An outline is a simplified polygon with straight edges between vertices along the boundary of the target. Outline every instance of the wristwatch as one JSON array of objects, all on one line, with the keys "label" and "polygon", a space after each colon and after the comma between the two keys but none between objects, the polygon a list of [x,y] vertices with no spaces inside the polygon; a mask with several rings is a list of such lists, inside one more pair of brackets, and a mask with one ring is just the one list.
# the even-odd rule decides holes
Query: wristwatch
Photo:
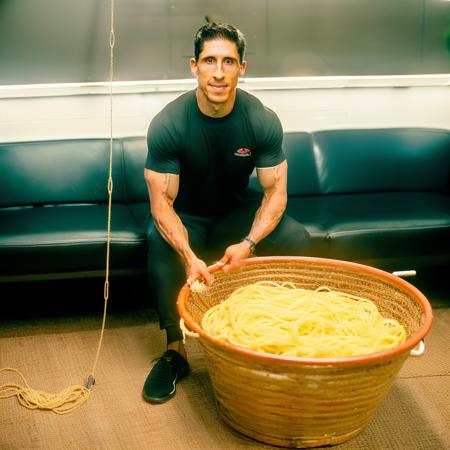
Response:
[{"label": "wristwatch", "polygon": [[256,243],[254,241],[247,237],[244,237],[242,240],[242,242],[245,242],[249,244],[250,248],[250,254],[253,254],[255,250],[256,246]]}]

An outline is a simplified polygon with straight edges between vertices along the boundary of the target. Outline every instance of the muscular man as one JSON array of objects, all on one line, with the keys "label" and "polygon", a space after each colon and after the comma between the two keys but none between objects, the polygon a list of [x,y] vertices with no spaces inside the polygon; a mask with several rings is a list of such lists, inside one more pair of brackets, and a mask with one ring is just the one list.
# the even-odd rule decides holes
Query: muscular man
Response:
[{"label": "muscular man", "polygon": [[[244,57],[245,38],[239,30],[228,24],[207,23],[196,32],[194,45],[195,57],[190,60],[191,73],[199,80],[197,88],[182,95],[167,105],[151,122],[148,132],[148,154],[146,162],[145,175],[149,193],[152,217],[148,235],[148,277],[153,290],[161,326],[167,333],[167,350],[152,369],[144,384],[143,395],[147,401],[161,403],[175,395],[176,383],[188,373],[189,366],[183,344],[176,303],[178,293],[184,283],[200,279],[208,284],[214,281],[206,266],[214,260],[225,267],[250,256],[257,246],[259,255],[299,255],[309,235],[302,225],[284,214],[287,200],[287,165],[282,149],[282,126],[276,114],[265,106],[254,96],[237,88],[238,78],[244,75],[246,68]],[[248,188],[249,177],[255,167],[263,195]]]}]

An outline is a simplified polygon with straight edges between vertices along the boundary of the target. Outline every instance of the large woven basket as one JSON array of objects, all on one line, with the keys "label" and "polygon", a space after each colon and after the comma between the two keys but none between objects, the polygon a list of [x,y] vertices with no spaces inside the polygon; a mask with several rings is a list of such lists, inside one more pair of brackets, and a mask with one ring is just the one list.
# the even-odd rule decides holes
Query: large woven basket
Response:
[{"label": "large woven basket", "polygon": [[[219,414],[228,425],[245,435],[269,444],[287,447],[302,448],[339,444],[356,436],[368,422],[387,393],[411,350],[417,346],[430,329],[432,317],[430,304],[420,292],[409,283],[384,271],[358,264],[342,261],[302,257],[271,257],[243,260],[237,268],[227,273],[216,271],[214,284],[204,293],[192,292],[187,285],[180,292],[178,302],[180,315],[187,328],[198,334],[205,351],[207,366],[213,387]],[[281,357],[247,350],[215,339],[201,328],[202,315],[210,308],[223,300],[237,288],[260,280],[289,281],[302,288],[315,289],[324,285],[336,290],[364,297],[374,301],[383,316],[397,319],[406,327],[408,340],[394,349],[365,356],[326,359]]]}]

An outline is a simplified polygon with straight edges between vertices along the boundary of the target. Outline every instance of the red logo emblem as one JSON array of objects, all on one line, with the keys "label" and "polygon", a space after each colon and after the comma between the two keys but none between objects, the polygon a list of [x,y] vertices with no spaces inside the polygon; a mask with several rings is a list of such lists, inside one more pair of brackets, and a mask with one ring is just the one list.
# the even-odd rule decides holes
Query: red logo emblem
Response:
[{"label": "red logo emblem", "polygon": [[250,149],[245,148],[241,148],[237,150],[234,153],[235,156],[243,157],[247,157],[251,156],[252,152]]}]

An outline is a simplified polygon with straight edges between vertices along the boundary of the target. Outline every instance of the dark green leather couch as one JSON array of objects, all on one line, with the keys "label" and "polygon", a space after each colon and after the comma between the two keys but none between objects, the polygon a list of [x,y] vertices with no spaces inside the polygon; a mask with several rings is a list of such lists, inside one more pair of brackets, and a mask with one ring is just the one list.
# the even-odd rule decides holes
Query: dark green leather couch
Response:
[{"label": "dark green leather couch", "polygon": [[[389,270],[414,269],[429,265],[450,265],[450,134],[448,130],[414,128],[392,129],[338,130],[286,133],[284,144],[289,164],[288,201],[287,213],[306,225],[312,236],[306,255],[357,261]],[[0,281],[96,276],[103,274],[105,263],[108,187],[109,139],[79,139],[72,140],[8,143],[0,144]],[[149,216],[149,204],[143,174],[146,146],[145,137],[115,139],[113,150],[113,191],[111,261],[112,274],[130,274],[144,272],[146,259],[146,226]],[[252,177],[251,186],[257,187],[256,179]]]}]

